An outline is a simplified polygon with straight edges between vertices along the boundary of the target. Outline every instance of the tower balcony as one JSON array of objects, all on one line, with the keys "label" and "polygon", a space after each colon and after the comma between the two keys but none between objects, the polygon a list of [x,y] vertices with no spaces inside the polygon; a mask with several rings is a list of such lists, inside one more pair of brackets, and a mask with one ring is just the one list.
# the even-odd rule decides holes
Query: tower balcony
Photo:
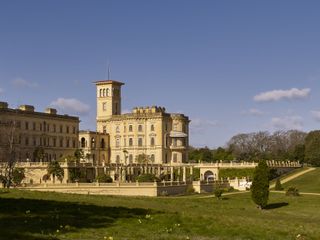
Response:
[{"label": "tower balcony", "polygon": [[173,150],[186,150],[186,146],[180,145],[170,145],[170,149]]}]

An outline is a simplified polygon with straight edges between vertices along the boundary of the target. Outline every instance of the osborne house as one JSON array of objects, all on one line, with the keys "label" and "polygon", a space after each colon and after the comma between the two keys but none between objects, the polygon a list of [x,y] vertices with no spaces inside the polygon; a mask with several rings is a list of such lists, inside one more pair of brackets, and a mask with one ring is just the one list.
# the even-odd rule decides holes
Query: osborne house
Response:
[{"label": "osborne house", "polygon": [[[224,163],[220,161],[215,163],[190,163],[188,159],[189,137],[189,118],[183,114],[175,113],[167,113],[164,107],[153,106],[147,107],[134,107],[130,113],[122,114],[121,89],[124,83],[112,80],[103,80],[94,82],[96,86],[96,98],[97,110],[95,131],[79,131],[79,117],[58,114],[56,109],[48,108],[43,112],[37,112],[31,105],[22,105],[16,109],[9,108],[7,102],[0,102],[0,176],[5,174],[8,164],[14,160],[15,166],[25,170],[24,184],[29,184],[39,190],[84,193],[92,192],[100,194],[140,195],[157,196],[164,191],[170,194],[183,193],[190,182],[197,192],[206,191],[212,191],[213,185],[208,185],[210,180],[219,180],[219,169],[226,168],[254,168],[256,163]],[[48,178],[48,165],[56,159],[64,172],[60,190],[55,187],[48,188],[47,183],[55,185],[55,175],[51,173]],[[156,181],[153,185],[143,186],[130,184],[139,176],[145,174],[151,174],[162,180],[161,187]],[[273,161],[268,164],[282,171],[291,168],[301,167],[299,164],[287,163],[279,164]],[[108,176],[118,184],[100,188],[99,180],[102,176]],[[86,188],[79,188],[78,182],[95,182],[99,185]],[[240,185],[237,179],[233,182],[227,182],[236,188]],[[75,189],[71,183],[77,184]],[[176,180],[176,186],[172,184]],[[192,181],[196,179],[200,182]],[[166,185],[167,180],[170,184]],[[207,184],[203,185],[204,180]]]}]

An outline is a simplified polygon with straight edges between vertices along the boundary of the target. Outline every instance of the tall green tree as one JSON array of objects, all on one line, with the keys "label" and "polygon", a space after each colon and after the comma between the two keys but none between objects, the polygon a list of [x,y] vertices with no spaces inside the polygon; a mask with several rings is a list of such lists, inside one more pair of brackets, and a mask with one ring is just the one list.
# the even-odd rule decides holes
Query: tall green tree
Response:
[{"label": "tall green tree", "polygon": [[252,199],[257,206],[261,209],[263,209],[267,206],[269,195],[269,169],[266,163],[266,161],[262,160],[260,161],[259,161],[258,165],[255,169],[251,189],[251,195]]},{"label": "tall green tree", "polygon": [[317,131],[312,131],[307,134],[305,141],[305,162],[308,163],[309,163],[315,166],[320,166],[320,130],[315,130]]},{"label": "tall green tree", "polygon": [[60,165],[58,161],[53,161],[49,163],[47,169],[47,173],[50,175],[54,175],[52,176],[57,177],[58,180],[62,182],[64,175],[64,171],[62,167]]}]

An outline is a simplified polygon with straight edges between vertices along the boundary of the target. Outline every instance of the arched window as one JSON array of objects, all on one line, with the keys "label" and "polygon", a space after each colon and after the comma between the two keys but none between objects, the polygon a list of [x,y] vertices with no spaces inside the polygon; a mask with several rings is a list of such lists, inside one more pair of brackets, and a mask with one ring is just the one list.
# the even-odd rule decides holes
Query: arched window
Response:
[{"label": "arched window", "polygon": [[99,97],[102,97],[102,89],[100,89],[100,92]]},{"label": "arched window", "polygon": [[107,96],[106,95],[106,89],[103,89],[103,97]]},{"label": "arched window", "polygon": [[110,94],[108,87],[106,90],[106,96],[109,96]]},{"label": "arched window", "polygon": [[116,163],[120,163],[120,156],[118,154],[116,157]]},{"label": "arched window", "polygon": [[138,145],[140,148],[143,144],[143,139],[142,138],[138,138]]},{"label": "arched window", "polygon": [[129,146],[133,146],[133,139],[131,138],[129,138]]},{"label": "arched window", "polygon": [[155,144],[155,140],[154,137],[151,137],[150,144],[152,146],[156,145]]},{"label": "arched window", "polygon": [[116,140],[116,147],[120,147],[120,139],[118,137]]},{"label": "arched window", "polygon": [[85,148],[86,147],[85,144],[85,138],[83,136],[81,139],[81,146],[80,144],[81,148]]},{"label": "arched window", "polygon": [[105,147],[105,141],[103,137],[101,140],[101,146],[100,146],[103,150]]},{"label": "arched window", "polygon": [[149,130],[154,131],[154,125],[152,123],[151,128],[151,129]]},{"label": "arched window", "polygon": [[92,136],[91,141],[91,148],[95,148],[95,140]]},{"label": "arched window", "polygon": [[144,131],[142,129],[142,125],[138,125],[138,131],[140,132]]},{"label": "arched window", "polygon": [[118,126],[116,126],[116,132],[119,133],[120,131],[120,127]]}]

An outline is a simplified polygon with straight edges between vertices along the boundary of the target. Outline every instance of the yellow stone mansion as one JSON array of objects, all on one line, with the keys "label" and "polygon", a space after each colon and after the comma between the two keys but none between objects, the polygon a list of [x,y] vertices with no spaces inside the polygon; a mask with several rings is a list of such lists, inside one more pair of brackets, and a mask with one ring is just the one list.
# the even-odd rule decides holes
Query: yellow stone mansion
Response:
[{"label": "yellow stone mansion", "polygon": [[[125,84],[112,80],[95,81],[97,94],[96,98],[97,104],[96,131],[79,131],[79,118],[66,115],[57,114],[55,109],[47,108],[45,112],[37,112],[31,105],[22,105],[17,109],[11,109],[6,102],[0,102],[0,161],[5,161],[8,157],[8,133],[14,129],[13,141],[16,160],[22,162],[31,161],[49,161],[62,159],[66,156],[73,155],[76,149],[81,148],[84,152],[83,161],[90,162],[95,165],[139,163],[138,159],[142,156],[148,159],[149,163],[158,164],[179,164],[187,161],[188,155],[189,119],[182,114],[170,114],[162,107],[138,107],[133,109],[131,113],[121,114],[121,87]],[[43,149],[43,156],[39,158],[34,155],[38,148]]]},{"label": "yellow stone mansion", "polygon": [[188,161],[189,118],[182,114],[174,114],[166,113],[165,108],[153,106],[151,107],[138,107],[133,109],[131,113],[121,114],[121,87],[125,84],[120,82],[112,80],[103,80],[95,82],[96,86],[97,100],[97,132],[81,131],[79,135],[80,141],[80,147],[84,150],[85,154],[92,156],[92,160],[98,164],[119,163],[128,164],[137,162],[140,155],[148,156],[150,163],[159,164],[166,163],[177,164]]}]

